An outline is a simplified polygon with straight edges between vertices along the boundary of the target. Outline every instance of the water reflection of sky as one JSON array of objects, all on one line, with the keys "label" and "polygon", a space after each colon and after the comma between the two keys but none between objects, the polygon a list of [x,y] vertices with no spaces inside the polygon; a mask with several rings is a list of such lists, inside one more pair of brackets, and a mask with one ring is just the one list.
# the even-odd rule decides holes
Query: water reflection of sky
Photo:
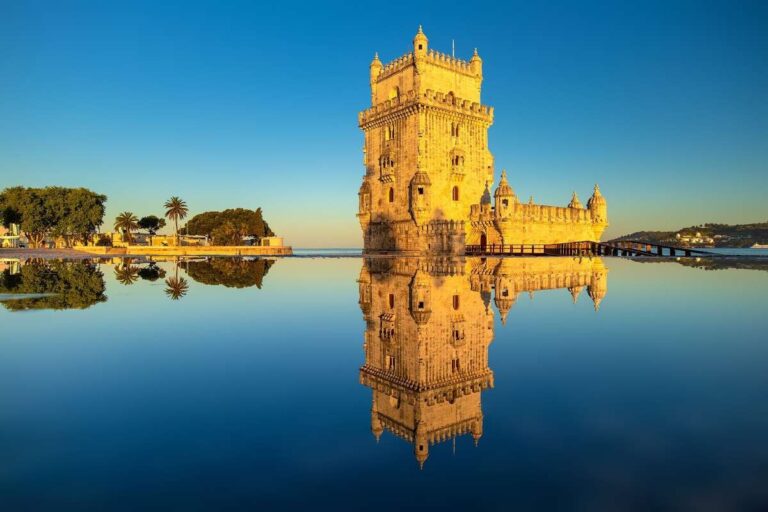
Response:
[{"label": "water reflection of sky", "polygon": [[[0,451],[3,455],[0,496],[5,509],[135,509],[285,508],[322,505],[350,509],[430,506],[541,509],[747,509],[768,502],[768,448],[763,441],[768,419],[764,304],[768,272],[752,270],[705,271],[672,263],[641,263],[607,258],[608,290],[598,313],[584,290],[575,305],[565,288],[518,295],[503,327],[496,311],[488,360],[496,385],[482,393],[483,436],[476,448],[470,435],[434,445],[421,472],[410,444],[386,432],[377,443],[371,433],[371,389],[359,383],[365,325],[358,302],[361,259],[335,259],[281,259],[268,269],[260,289],[203,284],[189,278],[189,292],[177,302],[167,298],[164,279],[120,285],[111,265],[102,265],[108,299],[85,309],[12,312],[0,307]],[[169,276],[175,272],[172,263],[161,263]]]}]

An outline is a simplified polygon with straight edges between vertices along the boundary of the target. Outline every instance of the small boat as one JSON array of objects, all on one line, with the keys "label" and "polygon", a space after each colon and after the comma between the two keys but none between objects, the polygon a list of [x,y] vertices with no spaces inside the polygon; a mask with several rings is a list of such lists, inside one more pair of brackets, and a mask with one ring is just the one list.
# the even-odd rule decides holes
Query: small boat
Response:
[{"label": "small boat", "polygon": [[768,249],[768,244],[763,244],[755,243],[749,248],[756,249]]}]

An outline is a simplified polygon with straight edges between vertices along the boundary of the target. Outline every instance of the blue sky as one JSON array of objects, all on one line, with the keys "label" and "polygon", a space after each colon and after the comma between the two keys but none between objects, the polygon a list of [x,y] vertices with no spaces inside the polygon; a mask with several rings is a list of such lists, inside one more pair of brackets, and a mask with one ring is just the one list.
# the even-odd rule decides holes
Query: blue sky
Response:
[{"label": "blue sky", "polygon": [[454,38],[457,56],[467,58],[476,46],[484,62],[483,102],[495,107],[495,123],[489,135],[498,173],[505,167],[519,196],[550,204],[566,204],[575,189],[585,201],[596,181],[609,201],[610,236],[640,229],[674,228],[701,222],[768,221],[765,200],[768,184],[768,4],[764,2],[638,2],[548,3],[452,2],[324,3],[280,2],[266,7],[255,2],[46,2],[5,0],[0,3],[0,186],[82,185],[109,195],[107,228],[117,213],[160,214],[163,201],[173,194],[187,199],[193,213],[213,209],[262,206],[273,227],[297,247],[360,246],[360,231],[356,220],[357,192],[362,174],[362,135],[357,126],[357,112],[369,106],[368,65],[375,50],[385,62],[406,52],[418,25],[422,24],[433,48],[448,52]]}]

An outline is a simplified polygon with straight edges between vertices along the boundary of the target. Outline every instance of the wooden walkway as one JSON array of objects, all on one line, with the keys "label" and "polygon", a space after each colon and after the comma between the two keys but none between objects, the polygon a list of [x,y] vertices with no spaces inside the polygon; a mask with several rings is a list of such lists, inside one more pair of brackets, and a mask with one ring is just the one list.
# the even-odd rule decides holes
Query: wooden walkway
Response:
[{"label": "wooden walkway", "polygon": [[572,242],[557,244],[507,244],[467,245],[465,251],[466,255],[479,255],[483,256],[500,255],[529,256],[535,255],[548,256],[567,256],[588,255],[611,256],[640,256],[659,257],[682,256],[710,256],[714,254],[712,253],[696,249],[643,242],[622,240],[622,241],[593,242],[589,241]]}]

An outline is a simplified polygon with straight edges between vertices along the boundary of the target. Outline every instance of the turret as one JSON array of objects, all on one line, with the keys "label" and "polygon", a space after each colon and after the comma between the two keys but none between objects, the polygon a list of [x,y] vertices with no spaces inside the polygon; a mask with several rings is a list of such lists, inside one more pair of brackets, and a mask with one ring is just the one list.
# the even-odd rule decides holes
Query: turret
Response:
[{"label": "turret", "polygon": [[472,423],[471,427],[471,431],[475,446],[478,446],[479,441],[483,434],[483,419],[482,414],[476,421]]},{"label": "turret", "polygon": [[587,204],[587,208],[592,212],[594,219],[607,225],[607,204],[605,198],[603,197],[597,184],[595,184],[594,191]]},{"label": "turret", "polygon": [[594,237],[595,241],[599,241],[603,232],[608,225],[607,208],[607,204],[605,198],[603,197],[597,184],[595,184],[594,191],[587,204],[587,208],[590,210],[592,218]]},{"label": "turret", "polygon": [[470,61],[470,66],[473,73],[482,79],[482,59],[479,57],[477,49],[475,47],[474,53]]},{"label": "turret", "polygon": [[502,170],[500,182],[494,193],[495,207],[495,213],[497,217],[503,218],[508,216],[512,213],[514,205],[517,201],[517,198],[512,188],[507,181],[506,171]]},{"label": "turret", "polygon": [[358,218],[362,228],[365,231],[369,225],[371,213],[371,189],[368,181],[364,180],[359,190],[359,205]]},{"label": "turret", "polygon": [[428,51],[428,39],[424,33],[420,24],[416,35],[413,40],[414,56],[418,58],[426,56]]},{"label": "turret", "polygon": [[364,316],[366,319],[371,310],[371,277],[366,265],[363,265],[358,279],[359,291],[359,305]]},{"label": "turret", "polygon": [[574,191],[570,202],[568,205],[569,208],[576,208],[581,209],[584,207],[583,206],[578,197],[575,191]]},{"label": "turret", "polygon": [[383,65],[378,56],[378,53],[376,53],[369,67],[370,71],[371,100],[371,103],[373,106],[376,102],[375,93],[376,89],[375,84],[383,68]]},{"label": "turret", "polygon": [[584,287],[582,286],[574,286],[567,288],[570,293],[572,297],[573,303],[576,304],[579,296],[582,291]]},{"label": "turret", "polygon": [[601,260],[598,258],[593,266],[591,279],[587,289],[588,294],[594,303],[594,308],[596,312],[599,311],[600,303],[607,293],[607,270]]},{"label": "turret", "polygon": [[428,459],[429,451],[428,440],[425,425],[422,421],[417,420],[417,423],[415,431],[414,448],[414,454],[421,470],[423,468],[424,462]]},{"label": "turret", "polygon": [[422,270],[418,270],[410,284],[410,313],[415,322],[419,325],[423,325],[427,323],[431,315],[431,280],[428,274]]},{"label": "turret", "polygon": [[503,325],[505,324],[508,313],[514,304],[516,299],[516,295],[512,286],[508,283],[506,278],[498,274],[495,289],[494,301],[500,315],[500,319]]},{"label": "turret", "polygon": [[412,218],[418,226],[429,220],[428,218],[431,200],[431,181],[428,175],[422,171],[417,171],[414,175],[410,183],[410,195],[409,199]]},{"label": "turret", "polygon": [[384,430],[382,423],[379,417],[375,398],[374,397],[371,412],[371,431],[375,438],[377,443],[378,443],[382,434]]}]

